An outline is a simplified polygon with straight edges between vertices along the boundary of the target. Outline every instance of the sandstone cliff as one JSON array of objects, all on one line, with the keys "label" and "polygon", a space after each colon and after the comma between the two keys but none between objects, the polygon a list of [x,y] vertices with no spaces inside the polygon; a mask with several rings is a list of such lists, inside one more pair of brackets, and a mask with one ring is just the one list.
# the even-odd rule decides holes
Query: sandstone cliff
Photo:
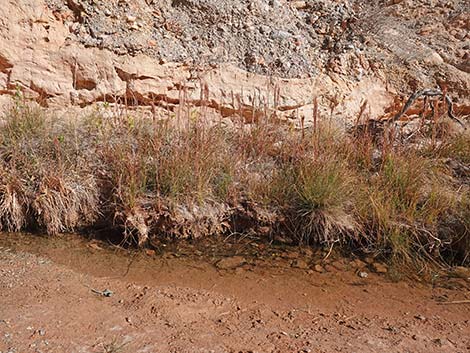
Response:
[{"label": "sandstone cliff", "polygon": [[[46,107],[85,106],[101,101],[168,108],[183,102],[207,106],[224,116],[241,113],[247,117],[256,116],[256,111],[269,108],[286,118],[312,120],[313,102],[317,96],[321,114],[347,121],[357,117],[363,103],[367,101],[367,114],[371,117],[381,116],[397,93],[408,95],[415,89],[443,85],[459,103],[468,103],[470,75],[468,70],[469,10],[464,1],[441,1],[395,2],[384,7],[381,2],[345,1],[340,3],[332,1],[242,1],[235,4],[229,1],[185,1],[161,2],[145,1],[23,0],[4,0],[0,21],[0,96],[13,96],[19,89],[27,97]],[[449,24],[432,22],[433,17],[452,20]],[[202,52],[213,44],[215,48],[206,56]],[[232,8],[232,18],[221,15]],[[233,52],[221,56],[217,49]],[[252,47],[255,53],[246,53],[247,46]],[[418,26],[413,14],[421,16]],[[410,30],[407,25],[414,24],[418,28]],[[458,39],[451,42],[447,36]]]}]

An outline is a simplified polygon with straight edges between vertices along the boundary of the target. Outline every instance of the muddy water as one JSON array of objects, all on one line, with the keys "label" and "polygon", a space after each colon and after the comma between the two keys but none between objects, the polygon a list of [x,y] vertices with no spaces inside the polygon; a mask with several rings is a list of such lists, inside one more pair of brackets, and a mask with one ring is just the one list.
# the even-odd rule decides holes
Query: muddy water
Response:
[{"label": "muddy water", "polygon": [[[163,245],[156,250],[130,250],[94,240],[87,240],[80,236],[71,234],[54,237],[25,234],[0,233],[0,247],[7,248],[15,252],[26,252],[47,258],[74,271],[106,279],[121,280],[146,285],[171,285],[208,290],[238,297],[244,301],[282,304],[287,298],[290,305],[297,303],[308,306],[312,293],[325,294],[333,287],[337,292],[337,284],[345,280],[344,276],[339,280],[339,266],[349,272],[346,282],[360,285],[362,281],[345,262],[331,261],[337,267],[329,266],[333,271],[320,275],[313,270],[315,264],[321,261],[322,253],[304,249],[279,247],[250,242],[183,243]],[[219,260],[228,258],[234,260],[236,264],[231,268],[220,268]]]},{"label": "muddy water", "polygon": [[[279,247],[257,243],[243,242],[182,243],[162,245],[156,250],[129,250],[103,242],[88,240],[80,236],[71,234],[55,237],[0,233],[0,248],[7,248],[14,252],[28,252],[49,259],[76,272],[112,281],[116,280],[150,286],[163,286],[167,285],[206,290],[235,297],[244,302],[260,302],[278,307],[291,306],[309,307],[318,304],[336,311],[341,306],[363,305],[368,299],[362,295],[382,297],[383,296],[399,297],[411,290],[419,291],[423,295],[432,296],[433,289],[429,284],[409,281],[392,282],[389,277],[375,274],[367,268],[360,270],[368,273],[367,279],[360,277],[352,259],[339,258],[332,254],[326,261],[322,261],[325,255],[320,251],[316,252],[306,249]],[[218,263],[222,259],[232,259],[236,264],[231,268],[226,268]],[[316,272],[315,267],[321,263],[324,269],[322,273]]]}]

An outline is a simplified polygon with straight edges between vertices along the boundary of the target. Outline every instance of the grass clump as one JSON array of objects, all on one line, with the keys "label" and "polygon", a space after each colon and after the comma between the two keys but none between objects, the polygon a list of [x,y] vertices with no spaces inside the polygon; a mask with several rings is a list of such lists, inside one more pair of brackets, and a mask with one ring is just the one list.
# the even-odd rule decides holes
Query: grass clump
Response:
[{"label": "grass clump", "polygon": [[327,154],[320,156],[306,155],[292,161],[284,161],[272,179],[269,192],[269,198],[273,201],[276,208],[283,210],[289,225],[297,241],[304,244],[313,243],[329,243],[343,237],[346,233],[351,236],[355,229],[354,221],[347,213],[350,207],[354,178],[348,170],[346,161],[332,155]]},{"label": "grass clump", "polygon": [[86,152],[82,150],[73,141],[74,128],[59,121],[45,116],[42,111],[24,104],[19,104],[4,116],[4,127],[0,133],[0,176],[1,180],[0,191],[0,228],[9,231],[18,231],[24,229],[44,228],[50,235],[93,225],[99,214],[99,191],[95,176],[84,161]]}]

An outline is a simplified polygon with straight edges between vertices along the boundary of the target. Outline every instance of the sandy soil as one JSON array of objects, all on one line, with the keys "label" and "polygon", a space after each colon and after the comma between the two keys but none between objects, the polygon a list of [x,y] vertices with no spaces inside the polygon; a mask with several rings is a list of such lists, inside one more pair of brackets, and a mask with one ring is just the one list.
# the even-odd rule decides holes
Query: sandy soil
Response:
[{"label": "sandy soil", "polygon": [[[228,250],[206,245],[205,250],[187,248],[183,251],[166,250],[161,254],[151,251],[134,253],[71,236],[52,238],[0,234],[0,352],[289,352],[470,352],[470,304],[443,304],[443,302],[470,299],[470,284],[463,279],[437,278],[434,285],[407,280],[392,282],[389,276],[375,274],[360,261],[330,256],[322,273],[315,271],[319,254],[304,250],[269,248],[270,257],[245,251],[245,246],[227,246]],[[110,297],[97,293],[106,289],[113,291]],[[366,279],[358,276],[359,271],[367,273]]]}]

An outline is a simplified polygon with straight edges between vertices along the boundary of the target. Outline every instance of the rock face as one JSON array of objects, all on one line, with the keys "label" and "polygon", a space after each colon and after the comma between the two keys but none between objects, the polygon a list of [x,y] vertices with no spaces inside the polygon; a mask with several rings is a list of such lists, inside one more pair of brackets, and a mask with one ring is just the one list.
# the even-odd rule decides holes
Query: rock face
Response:
[{"label": "rock face", "polygon": [[[0,23],[0,95],[14,95],[19,89],[26,96],[47,107],[76,105],[85,106],[101,101],[171,108],[181,103],[210,107],[224,116],[242,115],[247,119],[255,119],[268,110],[294,122],[309,125],[313,119],[316,99],[320,115],[342,122],[355,120],[366,101],[366,114],[373,118],[383,115],[385,109],[391,105],[393,96],[411,72],[417,77],[414,84],[435,84],[434,78],[420,78],[422,67],[439,68],[446,76],[459,96],[468,99],[469,73],[461,70],[463,64],[428,47],[412,38],[401,41],[403,27],[389,28],[390,23],[384,20],[374,23],[371,40],[381,40],[369,49],[361,35],[360,26],[353,27],[355,9],[366,12],[374,3],[362,6],[359,1],[345,1],[343,5],[333,5],[333,1],[303,2],[272,1],[236,2],[217,0],[191,1],[117,1],[93,2],[82,0],[9,0],[2,4]],[[417,64],[415,71],[407,65],[407,72],[400,73],[398,69],[381,69],[379,61],[383,57],[386,64],[391,55]],[[281,62],[281,69],[269,71],[270,64],[254,66],[249,63],[262,53],[269,53],[269,62]],[[214,54],[208,58],[201,53],[212,45],[215,53],[221,45],[225,52],[233,46],[237,50],[224,58]],[[464,17],[458,15],[454,22],[460,29],[458,35],[468,38]],[[255,50],[248,59],[240,55],[248,44]],[[181,53],[172,58],[173,46],[182,46]],[[244,31],[233,44],[229,39],[238,31]],[[451,1],[456,9],[462,8],[461,1]],[[292,74],[282,66],[296,67]],[[295,44],[298,35],[302,35],[301,44]],[[283,23],[289,19],[296,19],[295,23]],[[386,84],[391,79],[397,86]],[[394,16],[387,12],[382,18]],[[406,54],[409,49],[414,51],[413,55]],[[192,55],[190,62],[183,57]],[[294,76],[304,78],[282,78]]]},{"label": "rock face", "polygon": [[[345,48],[352,45],[360,48],[363,44],[348,26],[355,14],[352,1],[341,1],[321,0],[298,2],[282,0],[202,0],[146,1],[142,0],[124,1],[111,0],[101,1],[74,0],[66,2],[62,0],[47,0],[51,9],[74,22],[71,35],[73,39],[87,46],[105,48],[119,55],[144,53],[164,62],[184,62],[196,64],[206,64],[230,62],[247,71],[272,76],[295,78],[306,77],[318,74],[330,59],[338,55],[347,57],[352,50]],[[335,45],[335,51],[329,50],[328,45]]]}]

